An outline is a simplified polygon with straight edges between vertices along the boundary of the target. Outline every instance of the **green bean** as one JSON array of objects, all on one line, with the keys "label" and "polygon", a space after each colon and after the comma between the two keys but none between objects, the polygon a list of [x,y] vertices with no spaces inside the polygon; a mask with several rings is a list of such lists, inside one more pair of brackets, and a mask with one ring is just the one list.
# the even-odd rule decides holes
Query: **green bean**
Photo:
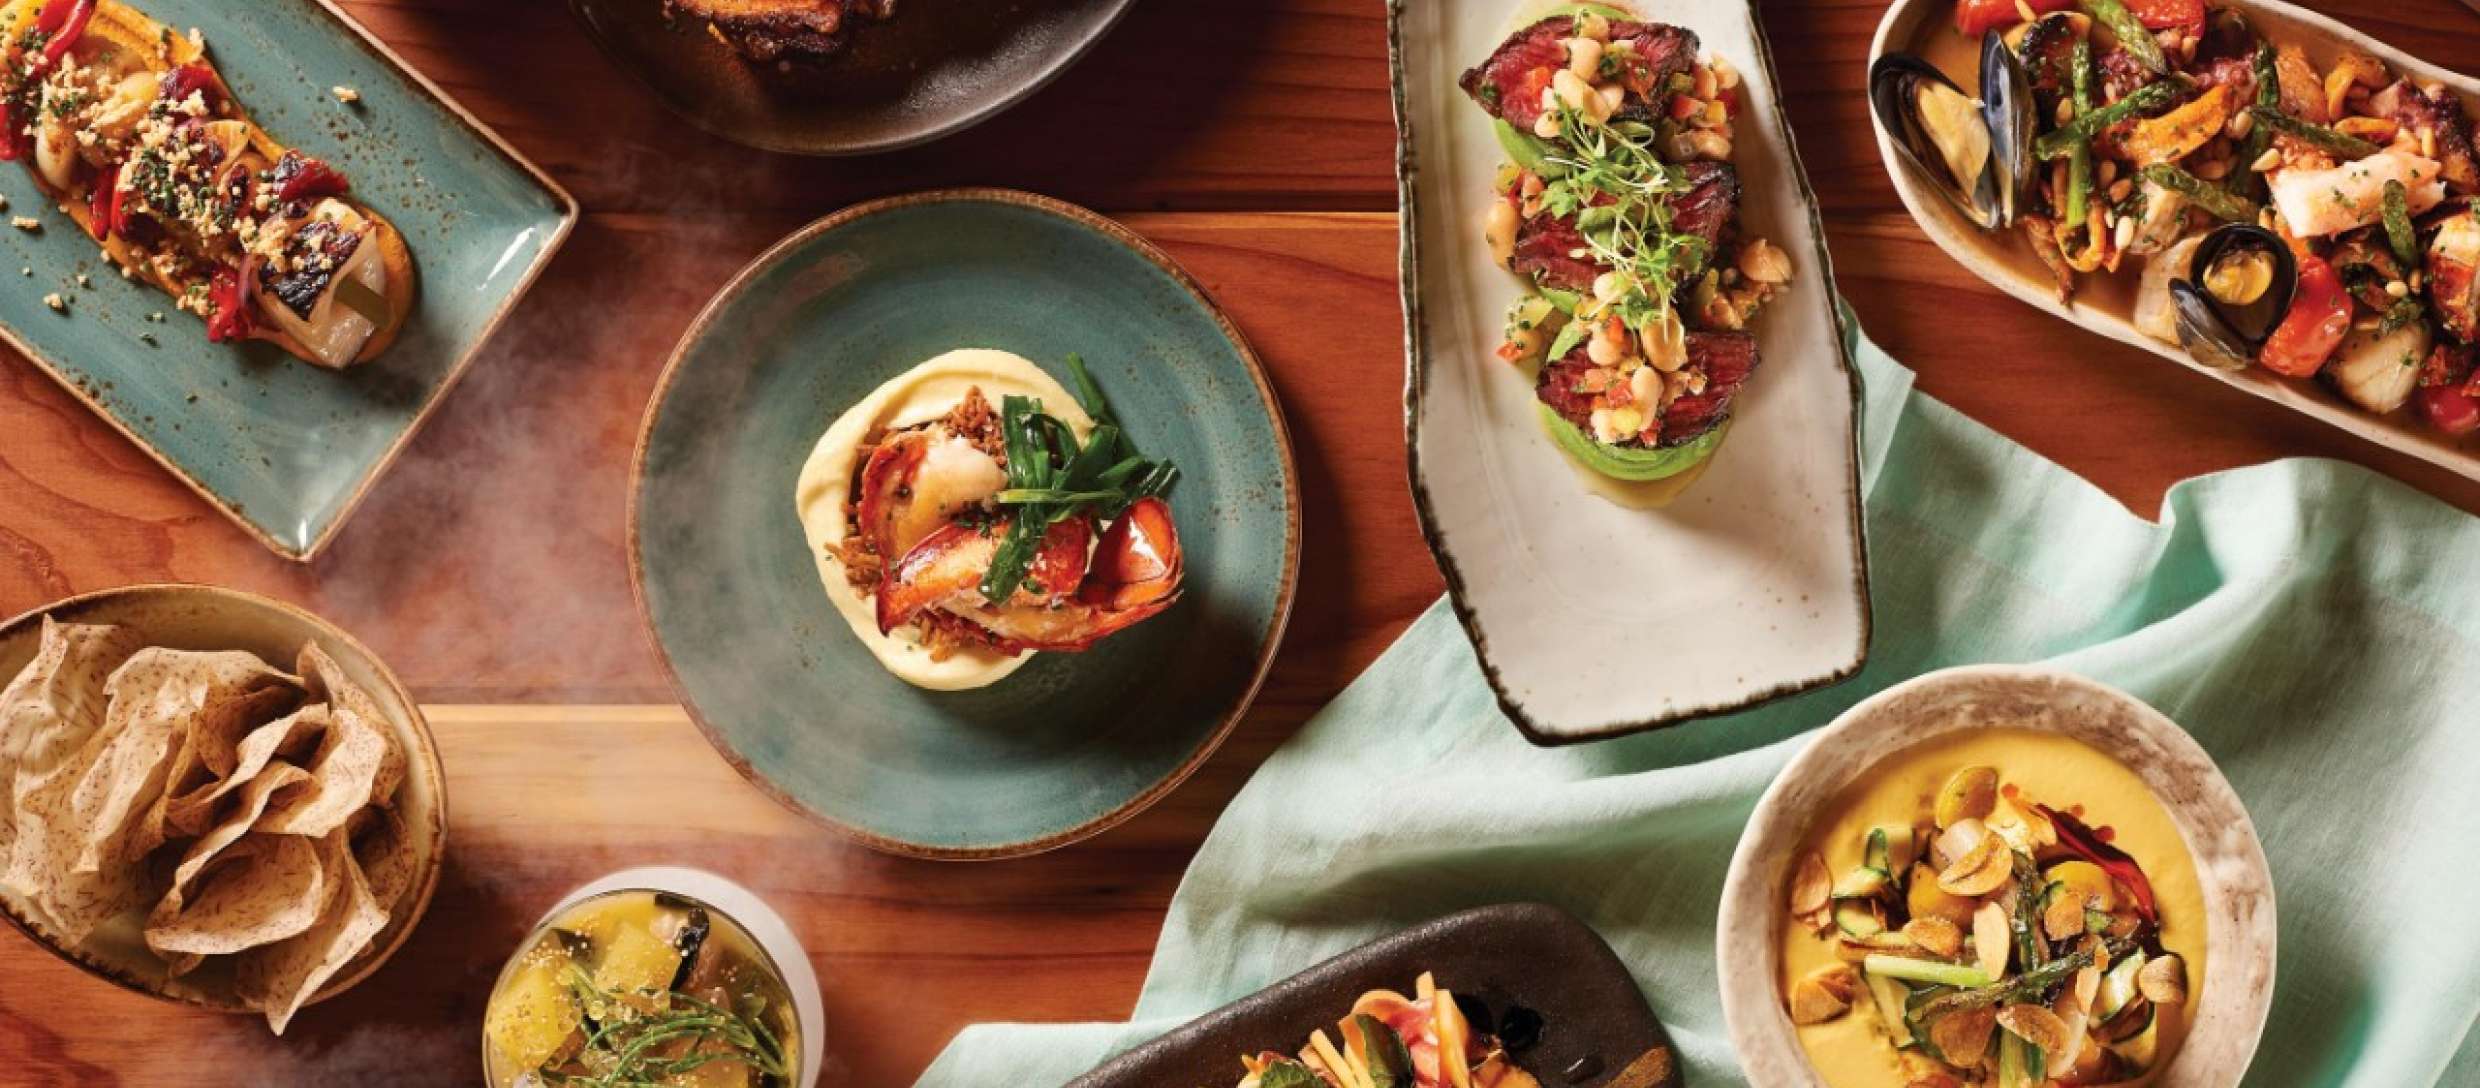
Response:
[{"label": "green bean", "polygon": [[2167,60],[2148,28],[2118,0],[2081,0],[2079,5],[2085,13],[2109,28],[2118,40],[2121,47],[2148,70],[2158,75],[2168,73],[2169,67]]},{"label": "green bean", "polygon": [[2234,193],[2224,187],[2208,183],[2171,163],[2156,163],[2142,168],[2141,177],[2159,186],[2182,194],[2208,213],[2229,222],[2255,222],[2259,216],[2260,206],[2254,201]]},{"label": "green bean", "polygon": [[2108,105],[2077,115],[2064,124],[2036,140],[2034,148],[2037,157],[2044,160],[2060,158],[2069,154],[2076,143],[2088,140],[2103,129],[2141,113],[2168,106],[2177,93],[2174,85],[2166,80],[2149,84]]},{"label": "green bean", "polygon": [[2352,159],[2363,158],[2383,150],[2378,145],[2325,126],[2291,117],[2276,107],[2254,106],[2249,111],[2258,125],[2271,127],[2277,133],[2287,135],[2325,151]]},{"label": "green bean", "polygon": [[2383,220],[2385,231],[2394,253],[2406,271],[2417,266],[2419,256],[2416,237],[2407,206],[2408,196],[2407,189],[2400,180],[2388,180],[2383,191]]}]

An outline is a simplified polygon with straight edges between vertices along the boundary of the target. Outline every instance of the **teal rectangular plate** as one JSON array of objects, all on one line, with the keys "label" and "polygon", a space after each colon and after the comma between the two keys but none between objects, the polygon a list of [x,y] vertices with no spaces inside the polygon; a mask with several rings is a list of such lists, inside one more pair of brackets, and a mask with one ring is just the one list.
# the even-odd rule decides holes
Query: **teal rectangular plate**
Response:
[{"label": "teal rectangular plate", "polygon": [[[563,189],[325,0],[145,0],[133,6],[179,33],[195,27],[240,103],[278,142],[335,164],[352,180],[355,197],[395,223],[411,248],[420,283],[416,308],[398,342],[376,359],[339,373],[308,364],[268,344],[211,345],[201,322],[152,285],[124,280],[91,239],[43,196],[23,164],[0,164],[0,189],[11,215],[41,219],[40,232],[0,229],[0,278],[16,279],[16,289],[0,291],[0,334],[260,542],[288,558],[307,562],[323,548],[556,251],[577,219],[577,204]],[[43,300],[54,291],[69,299],[68,313],[54,313]],[[330,92],[339,85],[359,91],[360,103],[347,105]]]}]

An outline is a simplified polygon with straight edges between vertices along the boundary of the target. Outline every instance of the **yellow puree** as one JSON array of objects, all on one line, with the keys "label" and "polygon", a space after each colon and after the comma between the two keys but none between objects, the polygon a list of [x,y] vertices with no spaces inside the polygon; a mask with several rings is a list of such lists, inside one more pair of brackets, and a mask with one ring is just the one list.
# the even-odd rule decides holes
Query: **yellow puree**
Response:
[{"label": "yellow puree", "polygon": [[[2178,829],[2150,790],[2117,760],[2072,738],[2030,730],[1995,728],[1954,732],[1900,752],[1870,770],[1835,799],[1789,864],[1813,849],[1836,876],[1860,865],[1868,831],[1878,826],[1927,822],[1936,791],[1956,769],[1976,764],[1997,768],[2002,784],[2016,786],[2024,799],[2064,811],[2081,804],[2086,825],[2113,828],[2112,844],[2134,857],[2150,879],[2160,912],[2163,947],[2185,959],[2191,997],[2189,1006],[2162,1006],[2154,1074],[2168,1065],[2187,1032],[2187,1013],[2208,983],[2203,955],[2206,938],[2202,892]],[[1907,1088],[1895,1054],[1863,989],[1850,1012],[1836,1020],[1796,1029],[1814,1068],[1831,1088]],[[1795,979],[1837,961],[1834,939],[1817,937],[1787,914],[1787,907],[1777,912],[1783,954],[1779,993],[1787,993]]]}]

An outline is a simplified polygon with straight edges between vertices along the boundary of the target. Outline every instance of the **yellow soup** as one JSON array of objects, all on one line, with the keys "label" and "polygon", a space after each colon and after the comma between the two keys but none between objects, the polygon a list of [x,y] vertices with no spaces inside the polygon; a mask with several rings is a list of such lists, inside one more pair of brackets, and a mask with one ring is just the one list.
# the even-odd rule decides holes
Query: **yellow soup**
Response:
[{"label": "yellow soup", "polygon": [[[1990,767],[2021,799],[2067,813],[2081,809],[2081,821],[2095,829],[2108,828],[2109,843],[2136,859],[2152,886],[2160,919],[2159,942],[2185,961],[2189,1003],[2159,1008],[2157,1050],[2145,1076],[2125,1083],[2145,1084],[2169,1064],[2187,1030],[2189,1011],[2205,984],[2205,920],[2202,892],[2183,840],[2166,810],[2137,776],[2113,758],[2070,737],[2022,729],[1992,728],[1953,732],[1924,742],[1886,759],[1851,784],[1825,808],[1788,866],[1795,867],[1813,851],[1837,877],[1860,867],[1871,828],[1930,824],[1936,794],[1956,770],[1975,765]],[[1831,1088],[1907,1088],[1911,1080],[1863,985],[1848,1014],[1796,1029],[1814,1068]],[[1786,910],[1778,911],[1782,955],[1781,994],[1812,972],[1839,962],[1835,934],[1818,935]]]}]

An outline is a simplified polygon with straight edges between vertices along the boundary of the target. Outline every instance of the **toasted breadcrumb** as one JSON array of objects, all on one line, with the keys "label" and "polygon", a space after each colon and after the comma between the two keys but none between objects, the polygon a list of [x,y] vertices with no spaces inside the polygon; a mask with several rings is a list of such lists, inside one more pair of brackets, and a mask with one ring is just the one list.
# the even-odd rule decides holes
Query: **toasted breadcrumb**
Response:
[{"label": "toasted breadcrumb", "polygon": [[331,93],[339,102],[349,105],[358,104],[361,100],[361,93],[353,87],[341,85],[331,88]]},{"label": "toasted breadcrumb", "polygon": [[41,231],[42,222],[36,218],[24,216],[14,216],[11,221],[13,226],[22,231],[33,232]]},{"label": "toasted breadcrumb", "polygon": [[44,304],[56,312],[67,312],[67,303],[61,294],[54,292],[46,295],[43,299]]}]

